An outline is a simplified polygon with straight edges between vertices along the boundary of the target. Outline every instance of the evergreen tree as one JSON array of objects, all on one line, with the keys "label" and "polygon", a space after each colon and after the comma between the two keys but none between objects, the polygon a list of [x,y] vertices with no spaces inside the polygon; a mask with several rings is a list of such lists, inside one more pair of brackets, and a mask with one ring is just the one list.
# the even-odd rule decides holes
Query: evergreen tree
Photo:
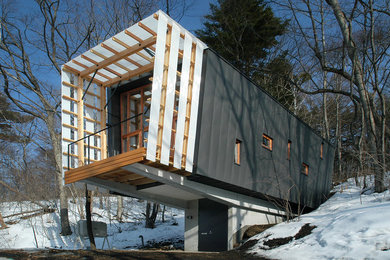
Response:
[{"label": "evergreen tree", "polygon": [[218,5],[210,4],[211,14],[205,16],[204,29],[197,30],[196,33],[200,39],[230,62],[237,68],[247,75],[252,77],[254,72],[264,67],[264,61],[268,53],[269,49],[277,44],[276,37],[283,34],[287,26],[287,22],[275,17],[271,9],[264,4],[262,0],[218,0]]},{"label": "evergreen tree", "polygon": [[293,65],[286,59],[287,53],[283,53],[270,60],[268,56],[271,49],[278,44],[277,37],[282,35],[285,32],[288,22],[275,17],[271,9],[264,4],[263,0],[218,0],[218,5],[210,4],[211,14],[205,16],[204,28],[195,32],[199,38],[207,44],[211,48],[216,51],[246,75],[268,92],[287,108],[294,111],[293,106],[297,101],[297,97],[295,94],[295,88],[291,82],[297,77],[293,75]]},{"label": "evergreen tree", "polygon": [[293,82],[297,82],[303,78],[293,74],[293,68],[292,64],[288,61],[286,57],[287,53],[282,53],[282,54],[269,61],[261,70],[253,72],[252,79],[287,108],[294,112],[294,103],[297,103],[299,98],[297,95]]}]

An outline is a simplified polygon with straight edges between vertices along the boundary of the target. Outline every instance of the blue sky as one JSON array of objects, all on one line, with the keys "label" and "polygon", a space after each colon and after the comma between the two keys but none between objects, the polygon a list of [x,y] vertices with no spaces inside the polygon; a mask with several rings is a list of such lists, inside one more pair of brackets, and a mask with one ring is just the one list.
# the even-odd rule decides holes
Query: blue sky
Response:
[{"label": "blue sky", "polygon": [[180,21],[178,21],[183,27],[192,32],[196,30],[201,28],[204,20],[203,17],[207,14],[209,13],[209,3],[216,3],[216,0],[195,0],[192,5]]}]

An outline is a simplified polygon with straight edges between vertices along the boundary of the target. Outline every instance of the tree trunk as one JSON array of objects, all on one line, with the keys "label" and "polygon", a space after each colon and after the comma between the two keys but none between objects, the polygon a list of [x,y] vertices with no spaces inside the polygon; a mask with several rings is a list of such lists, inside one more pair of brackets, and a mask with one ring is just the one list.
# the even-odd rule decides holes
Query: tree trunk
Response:
[{"label": "tree trunk", "polygon": [[347,17],[342,10],[338,0],[326,0],[326,1],[332,9],[341,30],[348,55],[352,63],[353,69],[353,74],[352,79],[358,90],[363,112],[366,122],[366,133],[361,133],[367,135],[367,140],[368,150],[372,158],[371,163],[375,177],[375,192],[382,192],[385,190],[384,181],[384,173],[377,163],[381,161],[380,151],[376,145],[377,135],[376,125],[374,117],[373,108],[370,101],[370,95],[364,83],[363,67],[357,55],[357,48],[355,42],[353,41],[352,30],[351,26],[347,19]]},{"label": "tree trunk", "polygon": [[[323,118],[324,130],[323,137],[328,140],[330,139],[329,123],[328,119],[327,108],[328,110],[327,99],[327,94],[325,91],[323,94]],[[325,23],[321,21],[321,40],[323,52],[322,55],[322,62],[325,67],[326,65],[326,50],[325,29]],[[327,89],[328,88],[327,83],[327,74],[328,76],[327,71],[323,70],[323,89]],[[320,14],[321,12],[321,20],[324,21],[324,14],[323,1],[321,1]]]},{"label": "tree trunk", "polygon": [[358,146],[359,160],[359,174],[360,176],[364,176],[363,179],[363,188],[364,190],[367,186],[366,179],[366,174],[364,170],[364,151],[363,142],[364,138],[365,128],[366,122],[365,124],[364,114],[362,110],[361,113],[361,124],[362,124],[360,137],[359,138]]},{"label": "tree trunk", "polygon": [[65,189],[62,172],[62,157],[61,146],[60,135],[56,133],[55,128],[55,111],[51,111],[53,112],[48,112],[48,116],[45,121],[53,147],[53,151],[55,156],[56,170],[57,181],[59,190],[60,204],[61,235],[63,236],[67,236],[72,234],[69,221],[68,214],[68,202]]},{"label": "tree trunk", "polygon": [[99,192],[99,209],[103,209],[103,196],[102,192]]},{"label": "tree trunk", "polygon": [[145,217],[146,219],[145,224],[145,228],[153,228],[155,227],[155,223],[157,216],[159,208],[159,204],[157,203],[153,203],[152,211],[151,208],[151,203],[149,202],[147,202],[146,209]]},{"label": "tree trunk", "polygon": [[2,215],[0,211],[0,229],[8,228],[7,227],[7,226],[4,221]]},{"label": "tree trunk", "polygon": [[[340,95],[337,95],[336,98],[336,130],[337,150],[337,159],[338,163],[336,172],[337,172],[338,179],[341,179],[342,172],[341,161],[341,131],[340,112]],[[341,82],[339,82],[339,78],[337,76],[337,82],[336,82],[338,90],[340,88]]]},{"label": "tree trunk", "polygon": [[122,222],[123,214],[123,197],[121,196],[117,196],[117,220],[118,222]]},{"label": "tree trunk", "polygon": [[93,233],[91,215],[91,191],[88,190],[87,185],[86,183],[85,185],[85,190],[86,202],[85,207],[86,213],[87,229],[88,235],[90,242],[90,246],[92,250],[96,250],[96,246]]},{"label": "tree trunk", "polygon": [[164,204],[162,212],[162,222],[165,223],[165,215],[166,207]]}]

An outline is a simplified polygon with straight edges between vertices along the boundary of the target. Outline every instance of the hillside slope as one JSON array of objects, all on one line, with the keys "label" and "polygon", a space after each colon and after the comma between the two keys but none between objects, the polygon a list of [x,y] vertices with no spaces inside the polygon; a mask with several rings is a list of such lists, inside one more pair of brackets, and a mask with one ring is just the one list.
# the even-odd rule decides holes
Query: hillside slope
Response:
[{"label": "hillside slope", "polygon": [[[380,194],[374,193],[372,187],[362,192],[361,188],[356,186],[352,178],[346,182],[334,188],[336,194],[316,210],[308,214],[303,215],[297,220],[281,223],[250,239],[253,246],[246,252],[259,256],[269,257],[273,259],[375,259],[390,259],[390,194],[388,190]],[[296,235],[305,225],[306,230],[310,226],[305,224],[309,224],[313,228],[309,234],[299,239]],[[389,183],[389,178],[387,178],[386,183]]]}]

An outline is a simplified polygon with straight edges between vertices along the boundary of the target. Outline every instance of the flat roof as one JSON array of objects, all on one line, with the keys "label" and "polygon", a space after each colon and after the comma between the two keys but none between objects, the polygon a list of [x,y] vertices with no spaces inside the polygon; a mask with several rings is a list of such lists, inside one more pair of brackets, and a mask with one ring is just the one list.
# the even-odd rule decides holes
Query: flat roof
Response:
[{"label": "flat roof", "polygon": [[[174,23],[179,26],[182,38],[184,38],[184,32],[191,34],[163,12],[160,10],[155,13],[119,33],[64,64],[62,68],[64,70],[90,80],[93,78],[93,82],[105,86],[111,86],[116,83],[127,80],[133,77],[152,70],[154,66],[154,56],[156,48],[156,41],[158,30],[158,20],[159,16],[164,16],[168,21],[168,27]],[[179,49],[183,49],[184,40],[182,39],[179,44]]]}]

